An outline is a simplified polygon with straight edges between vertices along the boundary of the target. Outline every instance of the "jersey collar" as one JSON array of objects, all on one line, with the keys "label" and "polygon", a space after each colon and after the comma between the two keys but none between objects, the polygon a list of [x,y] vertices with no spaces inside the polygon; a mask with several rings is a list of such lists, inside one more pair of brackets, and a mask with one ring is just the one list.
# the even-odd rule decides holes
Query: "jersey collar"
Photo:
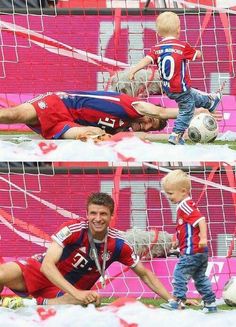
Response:
[{"label": "jersey collar", "polygon": [[189,200],[191,200],[191,198],[189,195],[188,197],[184,199],[177,204],[177,208],[178,210],[180,206],[184,203]]},{"label": "jersey collar", "polygon": [[170,36],[168,37],[166,37],[161,40],[163,41],[176,39],[176,37]]}]

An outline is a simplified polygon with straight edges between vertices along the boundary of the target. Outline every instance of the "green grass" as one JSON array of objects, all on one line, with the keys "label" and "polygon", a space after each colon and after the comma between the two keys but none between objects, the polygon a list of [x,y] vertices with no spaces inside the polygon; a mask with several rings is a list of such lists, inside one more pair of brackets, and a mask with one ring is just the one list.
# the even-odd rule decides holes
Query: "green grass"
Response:
[{"label": "green grass", "polygon": [[[140,302],[145,303],[143,304],[149,305],[155,307],[159,307],[161,303],[165,302],[161,299],[143,298],[141,300],[140,298]],[[236,310],[236,305],[235,307],[231,307],[225,304],[221,305],[220,305],[217,307],[221,310]],[[111,303],[117,299],[115,298],[102,298],[102,303],[108,304]],[[200,310],[203,308],[200,306],[196,306],[190,305],[192,306],[187,306],[187,308],[190,308],[194,310]]]},{"label": "green grass", "polygon": [[23,132],[19,131],[5,130],[7,131],[0,131],[0,135],[27,135],[25,134],[30,135],[36,135],[38,134],[32,131],[27,131]]}]

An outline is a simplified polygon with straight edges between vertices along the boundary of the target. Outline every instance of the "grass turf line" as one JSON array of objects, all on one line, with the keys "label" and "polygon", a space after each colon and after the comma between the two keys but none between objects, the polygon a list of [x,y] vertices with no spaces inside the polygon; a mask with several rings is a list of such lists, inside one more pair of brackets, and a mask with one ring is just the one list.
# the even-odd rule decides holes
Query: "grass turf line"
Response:
[{"label": "grass turf line", "polygon": [[[140,298],[139,301],[147,305],[149,305],[155,307],[159,307],[161,303],[166,302],[161,299],[144,298]],[[228,311],[232,310],[236,310],[236,305],[235,307],[231,307],[225,304],[224,304],[216,306],[221,310],[228,310]],[[117,299],[119,298],[102,298],[102,303],[107,304],[111,303]],[[194,305],[188,306],[187,304],[186,308],[190,308],[194,310],[201,310],[202,308],[201,306],[197,307],[198,306],[192,306]],[[200,304],[200,300],[199,298],[199,302]]]}]

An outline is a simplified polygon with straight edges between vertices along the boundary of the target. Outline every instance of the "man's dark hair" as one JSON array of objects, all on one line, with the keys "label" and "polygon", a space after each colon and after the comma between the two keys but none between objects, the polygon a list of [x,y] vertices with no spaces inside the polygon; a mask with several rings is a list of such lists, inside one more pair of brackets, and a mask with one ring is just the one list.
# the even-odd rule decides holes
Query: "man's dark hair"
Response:
[{"label": "man's dark hair", "polygon": [[159,119],[159,129],[158,130],[160,131],[164,129],[167,125],[168,120],[166,119]]},{"label": "man's dark hair", "polygon": [[114,210],[114,201],[110,195],[106,193],[98,192],[94,193],[91,193],[88,198],[87,201],[87,211],[89,206],[89,205],[93,204],[97,205],[101,205],[109,208],[111,215],[113,214]]}]

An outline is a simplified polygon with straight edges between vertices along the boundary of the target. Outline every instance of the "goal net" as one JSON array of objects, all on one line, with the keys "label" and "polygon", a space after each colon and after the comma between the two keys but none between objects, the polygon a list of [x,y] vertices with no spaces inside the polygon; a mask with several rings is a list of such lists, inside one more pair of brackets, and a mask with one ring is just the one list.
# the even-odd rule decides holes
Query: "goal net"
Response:
[{"label": "goal net", "polygon": [[[164,164],[145,163],[132,165],[126,164],[119,166],[109,163],[96,164],[72,163],[70,168],[53,163],[42,164],[34,163],[6,163],[1,165],[0,172],[0,229],[1,263],[45,252],[50,241],[50,236],[65,220],[86,217],[85,205],[87,196],[92,192],[102,191],[111,194],[115,200],[116,208],[112,226],[121,230],[124,236],[135,248],[145,265],[151,269],[162,281],[170,291],[174,265],[177,261],[178,251],[171,250],[171,243],[175,237],[176,213],[175,206],[170,203],[161,189],[160,181],[163,176],[172,169],[179,168],[187,172],[191,179],[192,185],[192,196],[201,212],[207,217],[210,258],[207,273],[210,277],[215,293],[220,297],[224,284],[236,271],[235,247],[236,221],[235,209],[236,205],[236,191],[235,166],[218,162],[206,163],[189,163]],[[106,288],[102,289],[99,281],[95,287],[101,294],[107,297],[113,296],[154,297],[153,293],[145,287],[132,271],[118,263],[114,263],[107,271]],[[196,297],[196,293],[192,283],[190,283],[188,296]]]},{"label": "goal net", "polygon": [[48,91],[113,89],[122,90],[128,86],[131,94],[140,95],[147,97],[151,96],[150,101],[168,106],[176,106],[161,94],[160,83],[151,66],[137,77],[137,81],[132,84],[127,79],[127,74],[115,76],[116,72],[122,73],[131,66],[137,63],[158,40],[155,31],[155,20],[158,14],[167,9],[177,12],[181,20],[181,37],[203,52],[203,59],[190,63],[189,68],[193,86],[203,91],[213,92],[219,88],[223,81],[227,81],[224,91],[224,96],[220,108],[225,116],[220,125],[220,132],[235,130],[235,103],[236,85],[235,81],[236,21],[234,1],[230,1],[230,7],[226,1],[203,1],[199,0],[183,1],[134,1],[125,0],[121,1],[59,1],[56,7],[48,9],[41,8],[37,9],[26,8],[22,11],[13,7],[11,11],[0,7],[0,77],[1,83],[0,106],[5,107],[12,106],[25,101],[34,96]]}]

